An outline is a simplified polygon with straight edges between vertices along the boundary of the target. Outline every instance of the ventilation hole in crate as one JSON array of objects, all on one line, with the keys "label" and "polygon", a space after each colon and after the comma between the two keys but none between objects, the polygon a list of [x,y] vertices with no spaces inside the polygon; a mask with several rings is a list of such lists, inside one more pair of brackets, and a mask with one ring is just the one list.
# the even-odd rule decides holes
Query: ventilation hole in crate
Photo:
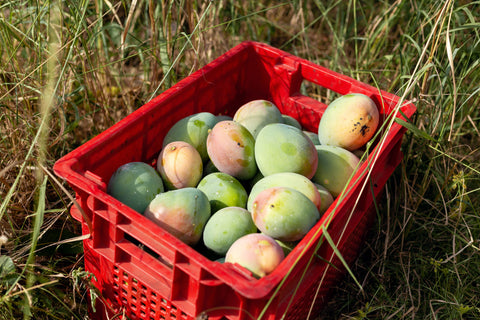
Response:
[{"label": "ventilation hole in crate", "polygon": [[151,307],[156,307],[156,302],[152,300],[151,299],[150,304],[153,306]]},{"label": "ventilation hole in crate", "polygon": [[140,302],[140,304],[142,308],[146,308],[146,306],[145,302],[141,301],[143,302]]},{"label": "ventilation hole in crate", "polygon": [[131,288],[132,292],[134,292],[136,295],[138,291],[136,287],[132,286],[132,290]]},{"label": "ventilation hole in crate", "polygon": [[160,309],[160,310],[162,313],[166,313],[166,311],[167,311],[165,307],[161,306]]},{"label": "ventilation hole in crate", "polygon": [[122,287],[121,291],[124,296],[127,296],[128,294],[127,290],[123,288]]},{"label": "ventilation hole in crate", "polygon": [[136,296],[132,295],[131,298],[133,300],[136,302],[137,300]]},{"label": "ventilation hole in crate", "polygon": [[120,215],[118,216],[117,225],[123,224],[127,225],[131,223],[131,220],[128,218],[122,215]]},{"label": "ventilation hole in crate", "polygon": [[[93,222],[92,222],[95,227],[95,230],[109,230],[111,225],[110,222],[101,217],[97,214],[95,214],[93,218]],[[95,235],[92,239],[93,244],[93,248],[109,248],[110,243],[109,236],[105,237],[99,236],[95,237]]]},{"label": "ventilation hole in crate", "polygon": [[121,299],[123,304],[126,305],[128,305],[128,302],[126,298],[125,297],[121,297],[123,298]]},{"label": "ventilation hole in crate", "polygon": [[140,312],[140,316],[143,318],[147,317],[146,316],[146,313],[145,312],[141,310]]},{"label": "ventilation hole in crate", "polygon": [[322,86],[316,84],[309,81],[303,81],[300,90],[301,94],[308,96],[323,103],[328,104],[340,96],[341,95],[331,90],[326,88]]}]

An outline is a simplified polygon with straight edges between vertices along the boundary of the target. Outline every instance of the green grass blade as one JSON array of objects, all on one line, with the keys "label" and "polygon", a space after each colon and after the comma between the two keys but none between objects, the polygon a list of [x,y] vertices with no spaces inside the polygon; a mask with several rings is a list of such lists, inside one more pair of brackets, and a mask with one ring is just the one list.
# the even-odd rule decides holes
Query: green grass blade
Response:
[{"label": "green grass blade", "polygon": [[44,176],[44,178],[39,188],[37,209],[34,215],[34,220],[33,224],[32,237],[31,243],[30,250],[27,260],[27,266],[33,263],[35,258],[35,251],[37,246],[38,240],[43,223],[44,219],[45,208],[46,186],[47,186],[48,176]]},{"label": "green grass blade", "polygon": [[362,286],[356,278],[355,276],[348,265],[340,251],[338,249],[333,240],[324,226],[322,226],[324,236],[327,241],[330,245],[334,251],[335,255],[339,258],[345,268],[354,281],[358,286],[361,291],[363,291],[363,287]]},{"label": "green grass blade", "polygon": [[45,176],[39,188],[37,208],[34,217],[32,234],[29,254],[27,259],[26,264],[22,272],[23,275],[29,268],[30,271],[27,277],[25,296],[23,303],[24,313],[24,319],[29,319],[33,316],[31,313],[31,308],[32,300],[29,289],[33,287],[36,280],[35,272],[34,274],[33,269],[33,265],[36,259],[36,250],[40,234],[41,228],[44,222],[45,206],[46,189],[48,178],[49,177]]},{"label": "green grass blade", "polygon": [[[13,283],[8,289],[5,294],[3,299],[7,299],[11,295],[10,293],[16,288],[16,284],[18,283],[25,273],[31,266],[35,260],[35,252],[39,237],[41,228],[43,224],[44,219],[45,207],[46,185],[47,185],[48,178],[46,175],[39,188],[38,201],[37,208],[34,217],[33,227],[29,254],[25,265],[21,272]],[[31,299],[29,289],[32,285],[34,281],[33,273],[27,277],[27,287],[24,291],[25,297],[23,304],[24,311],[24,318],[30,318],[32,315],[30,309]]]},{"label": "green grass blade", "polygon": [[429,140],[433,142],[437,142],[436,140],[427,133],[425,131],[421,130],[411,123],[399,118],[395,118],[395,122],[396,122],[406,128],[411,132],[417,136],[424,139]]}]

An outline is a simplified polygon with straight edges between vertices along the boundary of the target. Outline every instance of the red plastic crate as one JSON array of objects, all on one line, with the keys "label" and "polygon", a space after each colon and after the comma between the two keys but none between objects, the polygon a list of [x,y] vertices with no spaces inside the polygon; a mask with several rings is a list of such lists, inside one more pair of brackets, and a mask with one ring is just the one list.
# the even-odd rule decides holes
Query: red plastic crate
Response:
[{"label": "red plastic crate", "polygon": [[344,273],[344,267],[324,237],[324,227],[348,263],[355,259],[362,245],[364,236],[375,217],[375,201],[403,156],[400,147],[405,128],[394,122],[379,138],[374,149],[353,178],[343,194],[338,197],[321,219],[275,270],[267,276],[257,280],[245,269],[236,265],[212,261],[133,210],[107,194],[106,185],[111,175],[120,165],[134,161],[153,163],[161,150],[163,137],[174,123],[186,116],[203,111],[231,115],[243,104],[254,99],[267,99],[276,104],[283,113],[294,117],[308,130],[315,132],[326,105],[321,102],[300,93],[302,83],[309,82],[342,95],[355,92],[369,95],[378,105],[383,123],[389,122],[390,117],[410,117],[417,109],[410,102],[398,107],[399,97],[264,44],[253,42],[243,42],[152,100],[115,125],[57,161],[54,167],[55,173],[66,180],[75,191],[78,206],[72,206],[71,215],[82,223],[83,234],[91,234],[84,242],[86,270],[95,274],[94,284],[102,295],[101,303],[97,303],[95,318],[106,319],[115,314],[124,314],[131,319],[193,319],[200,317],[211,319],[277,319],[286,314],[286,319],[305,319],[318,313],[327,300],[330,288],[336,284]]}]

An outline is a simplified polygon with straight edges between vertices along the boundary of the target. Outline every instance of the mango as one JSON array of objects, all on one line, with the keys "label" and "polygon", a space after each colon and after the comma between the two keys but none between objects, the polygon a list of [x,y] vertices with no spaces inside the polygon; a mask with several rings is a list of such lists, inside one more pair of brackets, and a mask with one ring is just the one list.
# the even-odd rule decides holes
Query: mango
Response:
[{"label": "mango", "polygon": [[212,214],[221,209],[226,207],[233,206],[245,208],[246,206],[248,195],[242,184],[234,177],[222,172],[214,172],[202,178],[197,187],[201,191],[206,195],[209,200]]},{"label": "mango", "polygon": [[225,255],[232,244],[239,238],[247,234],[256,233],[257,229],[251,217],[251,213],[244,208],[238,207],[226,207],[221,209],[211,216],[204,229],[203,236],[203,241],[206,247],[220,255]]},{"label": "mango", "polygon": [[274,239],[267,235],[259,233],[251,233],[253,234],[248,234],[236,240],[230,247],[225,256],[225,263],[237,264],[247,269],[257,278],[261,278],[273,272],[275,269],[283,260],[285,256],[281,247]]},{"label": "mango", "polygon": [[247,180],[253,177],[257,173],[257,168],[254,151],[255,145],[255,140],[249,131],[242,125],[234,121],[225,120],[217,123],[213,128],[209,134],[206,141],[207,151],[210,159],[216,168],[220,171],[242,180]]},{"label": "mango", "polygon": [[184,141],[195,147],[200,154],[202,159],[204,162],[208,160],[208,154],[206,148],[206,140],[209,132],[218,121],[216,116],[208,112],[200,112],[183,118],[174,124],[169,130],[164,138],[163,147],[172,142],[177,141]]},{"label": "mango", "polygon": [[126,205],[140,213],[143,213],[148,204],[154,199],[157,194],[164,192],[164,185],[162,179],[157,171],[151,166],[146,163],[140,162],[130,162],[119,167],[110,178],[107,187],[107,193]]},{"label": "mango", "polygon": [[145,216],[185,243],[192,246],[198,243],[201,238],[204,227],[211,215],[210,204],[206,195],[201,191],[196,188],[187,187],[181,189],[173,190],[158,194],[150,203],[147,207],[144,213]]},{"label": "mango", "polygon": [[251,212],[253,221],[259,230],[263,233],[281,241],[296,241],[302,239],[321,217],[317,208],[310,199],[300,192],[294,189],[286,187],[273,187],[262,191],[257,195],[253,203]]},{"label": "mango", "polygon": [[333,203],[334,199],[330,192],[326,188],[319,184],[315,183],[314,183],[320,195],[321,199],[321,205],[319,209],[319,213],[322,215],[330,206]]},{"label": "mango", "polygon": [[283,122],[284,123],[288,125],[294,126],[295,127],[299,129],[302,129],[302,127],[300,123],[293,117],[288,115],[282,114]]},{"label": "mango", "polygon": [[317,168],[318,158],[314,145],[310,139],[299,129],[285,124],[276,123],[265,126],[258,134],[255,144],[255,157],[258,168],[265,177],[274,173],[285,172],[292,172],[302,174],[308,178],[312,178]]},{"label": "mango", "polygon": [[319,145],[321,144],[318,137],[318,134],[310,131],[303,131],[306,136],[312,141],[314,145]]},{"label": "mango", "polygon": [[256,197],[261,191],[274,187],[290,187],[302,193],[314,203],[316,207],[320,210],[322,203],[321,195],[313,182],[301,174],[289,172],[282,172],[280,173],[276,173],[262,178],[255,183],[250,191],[247,202],[247,210],[252,211],[253,203]]},{"label": "mango", "polygon": [[260,99],[251,101],[241,106],[235,113],[233,117],[233,120],[241,124],[251,133],[255,139],[262,128],[268,124],[273,123],[283,123],[283,117],[276,105],[269,101]]},{"label": "mango", "polygon": [[321,185],[327,189],[335,199],[340,194],[347,184],[353,173],[359,163],[359,158],[349,151],[343,148],[335,146],[319,145],[321,146],[316,146],[318,157],[318,167],[312,179],[312,181]]},{"label": "mango", "polygon": [[329,145],[341,147],[350,151],[358,149],[366,144],[374,135],[379,123],[379,113],[376,105],[371,98],[363,94],[355,93],[351,93],[338,98],[329,104],[319,122],[318,133],[319,140],[322,145]]},{"label": "mango", "polygon": [[176,141],[168,144],[163,148],[158,157],[157,164],[157,168],[168,190],[190,187],[196,187],[202,177],[203,169],[203,162],[198,150],[191,145],[183,141]]}]

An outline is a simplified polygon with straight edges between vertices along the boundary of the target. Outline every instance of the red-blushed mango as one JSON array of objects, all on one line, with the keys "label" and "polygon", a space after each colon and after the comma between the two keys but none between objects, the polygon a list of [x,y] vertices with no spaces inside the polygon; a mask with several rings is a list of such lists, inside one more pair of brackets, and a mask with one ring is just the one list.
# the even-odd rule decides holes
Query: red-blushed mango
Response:
[{"label": "red-blushed mango", "polygon": [[151,166],[143,162],[130,162],[119,167],[110,178],[107,188],[107,193],[128,206],[140,213],[143,213],[148,204],[154,199],[157,194],[164,192],[164,185],[162,179],[157,171]]},{"label": "red-blushed mango", "polygon": [[157,169],[159,172],[168,189],[178,189],[188,187],[196,187],[202,177],[203,167],[203,162],[198,150],[191,145],[183,141],[175,141],[166,145],[159,154],[157,162]]},{"label": "red-blushed mango", "polygon": [[376,105],[371,98],[363,94],[356,93],[352,93],[340,97],[336,99],[328,105],[320,121],[318,129],[318,137],[321,144],[326,145],[338,146],[351,151],[355,150],[363,146],[372,138],[375,133],[379,123],[379,113]]},{"label": "red-blushed mango", "polygon": [[255,144],[255,157],[258,168],[265,177],[274,173],[285,172],[291,172],[301,174],[308,178],[312,178],[317,167],[318,157],[313,142],[299,129],[289,125],[278,123],[274,123],[265,126],[258,134]]},{"label": "red-blushed mango", "polygon": [[168,191],[157,195],[149,204],[144,213],[145,216],[188,245],[195,245],[200,239],[206,223],[211,216],[210,205],[208,198],[204,193],[196,188],[189,187],[180,189]]},{"label": "red-blushed mango", "polygon": [[203,241],[206,247],[220,255],[225,255],[229,248],[236,240],[244,235],[257,232],[257,228],[253,222],[250,212],[244,208],[238,207],[226,207],[221,209],[211,216],[204,229],[203,236]]},{"label": "red-blushed mango", "polygon": [[248,234],[236,240],[230,247],[225,256],[225,263],[230,263],[237,264],[249,270],[256,278],[261,278],[273,272],[285,257],[284,252],[280,245],[271,237],[267,235],[259,233],[251,233],[253,234]]},{"label": "red-blushed mango", "polygon": [[214,166],[220,171],[242,180],[247,180],[253,177],[257,173],[257,168],[254,151],[255,145],[255,140],[250,132],[242,125],[234,121],[225,120],[217,123],[210,132],[207,138],[207,152]]},{"label": "red-blushed mango", "polygon": [[276,105],[269,101],[260,99],[251,101],[243,105],[238,109],[234,115],[233,120],[243,125],[251,134],[255,139],[262,128],[268,124],[273,123],[284,123],[283,117]]},{"label": "red-blushed mango", "polygon": [[359,163],[359,158],[349,151],[343,148],[335,146],[319,145],[321,146],[315,146],[318,154],[318,166],[315,174],[312,179],[312,181],[319,184],[327,189],[333,197],[337,197],[345,187],[350,179],[354,171],[357,167]]},{"label": "red-blushed mango", "polygon": [[258,194],[263,190],[275,187],[288,187],[296,190],[302,193],[314,203],[319,211],[321,207],[321,196],[317,188],[313,182],[301,174],[289,172],[280,172],[262,178],[255,183],[249,193],[247,204],[247,210],[252,211],[253,202]]},{"label": "red-blushed mango", "polygon": [[183,118],[177,122],[170,128],[165,137],[163,143],[163,147],[172,142],[177,141],[185,141],[195,147],[200,154],[204,162],[208,160],[208,156],[206,148],[206,140],[209,132],[218,121],[217,117],[211,113],[207,112],[200,112]]},{"label": "red-blushed mango", "polygon": [[206,195],[209,200],[212,214],[223,208],[232,206],[245,208],[246,206],[248,195],[242,184],[234,177],[222,172],[214,172],[202,178],[197,187],[200,190]]},{"label": "red-blushed mango", "polygon": [[262,191],[257,195],[253,203],[251,212],[254,223],[261,232],[274,238],[283,241],[296,241],[301,239],[315,224],[321,218],[317,208],[310,199],[309,199],[302,193],[294,189],[286,187],[273,187]]}]

